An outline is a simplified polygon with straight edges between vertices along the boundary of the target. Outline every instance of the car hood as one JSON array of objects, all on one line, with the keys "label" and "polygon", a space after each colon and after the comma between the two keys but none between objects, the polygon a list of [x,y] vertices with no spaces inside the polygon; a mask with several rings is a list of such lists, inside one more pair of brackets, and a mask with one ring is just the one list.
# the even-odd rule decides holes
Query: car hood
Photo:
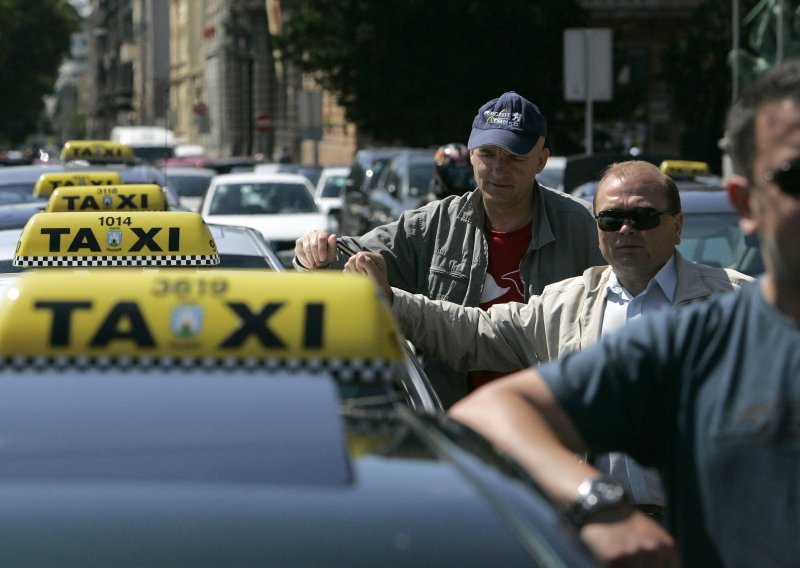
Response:
[{"label": "car hood", "polygon": [[314,229],[327,228],[329,224],[328,216],[322,213],[304,213],[300,214],[284,213],[285,214],[262,215],[205,215],[205,222],[250,227],[260,231],[267,240],[288,240],[295,239]]},{"label": "car hood", "polygon": [[0,374],[0,429],[5,439],[0,451],[0,532],[4,536],[3,565],[226,566],[594,566],[578,539],[553,510],[552,506],[514,470],[472,447],[477,440],[446,421],[385,402],[375,408],[360,398],[338,404],[339,389],[319,374],[252,374],[225,369],[194,374],[172,374],[166,381],[161,373],[71,371],[53,375],[24,376],[11,370]]}]

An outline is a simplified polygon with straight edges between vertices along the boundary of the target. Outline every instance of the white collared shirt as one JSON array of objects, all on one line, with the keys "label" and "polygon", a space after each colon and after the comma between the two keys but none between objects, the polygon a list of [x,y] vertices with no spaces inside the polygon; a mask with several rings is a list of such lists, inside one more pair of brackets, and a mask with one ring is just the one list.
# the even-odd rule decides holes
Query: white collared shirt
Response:
[{"label": "white collared shirt", "polygon": [[[612,271],[607,283],[607,293],[601,334],[605,335],[623,327],[627,322],[672,306],[677,286],[677,269],[674,255],[658,272],[643,292],[635,296],[625,289]],[[657,470],[642,467],[626,454],[616,453],[598,455],[594,463],[601,471],[608,474],[616,481],[622,484],[635,503],[640,504],[665,505],[665,498]]]},{"label": "white collared shirt", "polygon": [[630,292],[622,286],[613,270],[607,282],[607,293],[601,334],[605,335],[623,327],[628,322],[666,307],[671,307],[674,299],[677,286],[677,269],[674,254],[649,282],[645,290],[636,296],[632,296]]}]

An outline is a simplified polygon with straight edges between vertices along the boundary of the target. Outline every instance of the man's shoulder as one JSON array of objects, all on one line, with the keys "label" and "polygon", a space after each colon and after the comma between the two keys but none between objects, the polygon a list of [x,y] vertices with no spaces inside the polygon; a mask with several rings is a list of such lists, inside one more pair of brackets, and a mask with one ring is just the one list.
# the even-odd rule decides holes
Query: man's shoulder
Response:
[{"label": "man's shoulder", "polygon": [[610,267],[606,265],[589,267],[581,275],[569,278],[548,285],[543,289],[541,297],[567,295],[577,293],[581,293],[585,290],[593,290],[606,280],[610,271]]},{"label": "man's shoulder", "polygon": [[592,213],[592,204],[585,200],[566,193],[549,188],[545,186],[539,185],[545,205],[561,211],[577,211],[584,215]]},{"label": "man's shoulder", "polygon": [[752,277],[732,269],[711,266],[686,260],[678,256],[679,275],[686,279],[695,279],[705,284],[713,291],[735,289],[755,279]]}]

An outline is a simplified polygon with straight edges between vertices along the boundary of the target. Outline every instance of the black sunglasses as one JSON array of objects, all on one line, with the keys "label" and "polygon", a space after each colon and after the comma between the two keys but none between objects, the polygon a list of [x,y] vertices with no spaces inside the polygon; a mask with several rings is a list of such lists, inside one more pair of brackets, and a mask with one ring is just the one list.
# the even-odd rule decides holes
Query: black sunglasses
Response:
[{"label": "black sunglasses", "polygon": [[774,183],[782,192],[793,197],[800,197],[800,157],[782,163],[777,169],[767,172],[763,176],[764,180]]},{"label": "black sunglasses", "polygon": [[661,212],[653,208],[645,207],[639,207],[630,209],[612,209],[599,212],[596,216],[596,220],[599,228],[605,232],[615,232],[620,230],[627,219],[631,228],[635,230],[649,230],[658,227],[660,223],[660,219],[662,215],[673,215],[676,213],[670,212]]}]

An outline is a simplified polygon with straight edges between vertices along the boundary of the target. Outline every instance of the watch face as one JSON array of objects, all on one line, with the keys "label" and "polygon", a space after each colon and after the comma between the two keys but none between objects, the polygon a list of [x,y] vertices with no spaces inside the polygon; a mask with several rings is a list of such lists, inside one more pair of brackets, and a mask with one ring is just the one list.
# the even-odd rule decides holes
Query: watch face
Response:
[{"label": "watch face", "polygon": [[578,487],[578,499],[566,509],[565,514],[577,527],[582,527],[590,516],[597,511],[614,506],[626,501],[624,488],[608,478],[587,479]]},{"label": "watch face", "polygon": [[608,482],[602,480],[598,480],[594,483],[593,492],[597,494],[600,501],[608,503],[617,503],[624,497],[624,491],[623,487],[616,483]]}]

